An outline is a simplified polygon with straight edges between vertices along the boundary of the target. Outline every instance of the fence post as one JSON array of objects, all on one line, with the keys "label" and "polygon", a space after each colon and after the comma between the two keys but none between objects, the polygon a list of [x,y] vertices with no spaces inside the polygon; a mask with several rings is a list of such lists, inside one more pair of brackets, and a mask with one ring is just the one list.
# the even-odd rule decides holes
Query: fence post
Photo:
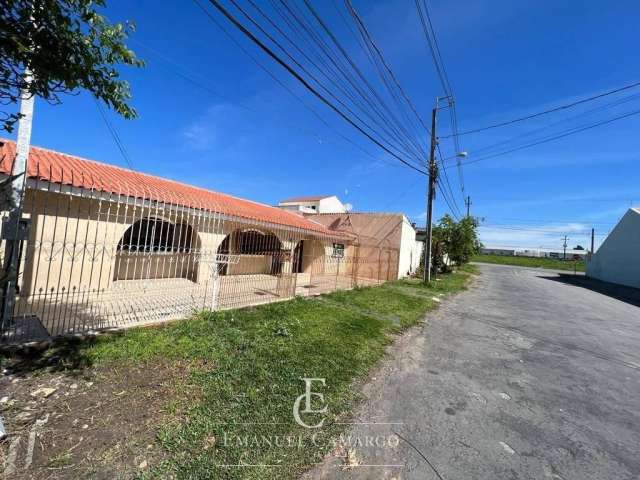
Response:
[{"label": "fence post", "polygon": [[214,311],[218,310],[219,305],[218,304],[218,296],[220,287],[219,280],[220,276],[219,275],[219,265],[220,265],[218,261],[217,254],[214,254],[214,258],[212,276],[212,295],[211,310]]},{"label": "fence post", "polygon": [[[2,308],[2,314],[0,322],[0,333],[11,320],[15,303],[15,295],[18,278],[19,258],[19,252],[22,238],[26,240],[28,226],[22,222],[24,194],[26,184],[27,168],[31,135],[34,101],[34,97],[26,88],[21,90],[20,118],[18,122],[18,133],[16,145],[16,156],[12,163],[10,204],[8,217],[2,226],[2,235],[5,239],[4,272],[6,282],[3,289]],[[28,67],[23,74],[25,83],[28,87],[34,79]]]}]

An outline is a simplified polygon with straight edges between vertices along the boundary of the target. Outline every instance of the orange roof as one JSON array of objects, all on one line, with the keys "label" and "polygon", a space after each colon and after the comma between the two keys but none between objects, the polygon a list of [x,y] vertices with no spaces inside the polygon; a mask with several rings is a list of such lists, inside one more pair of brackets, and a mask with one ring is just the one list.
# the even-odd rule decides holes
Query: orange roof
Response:
[{"label": "orange roof", "polygon": [[[294,213],[259,203],[162,178],[83,158],[32,146],[29,153],[28,178],[53,183],[132,197],[158,201],[220,213],[229,216],[297,228],[333,236],[343,236],[337,232],[333,232],[324,226]],[[15,158],[16,146],[15,142],[0,138],[0,174],[9,175]]]}]

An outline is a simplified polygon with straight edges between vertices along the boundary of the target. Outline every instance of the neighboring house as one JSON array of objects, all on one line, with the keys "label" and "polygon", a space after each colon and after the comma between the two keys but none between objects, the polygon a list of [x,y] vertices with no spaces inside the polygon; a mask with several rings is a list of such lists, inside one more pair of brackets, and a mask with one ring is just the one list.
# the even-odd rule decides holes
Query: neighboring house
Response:
[{"label": "neighboring house", "polygon": [[310,214],[318,213],[322,214],[327,213],[344,213],[348,211],[347,207],[334,195],[329,196],[305,196],[290,198],[279,202],[278,206],[285,210]]},{"label": "neighboring house", "polygon": [[640,208],[630,208],[592,256],[587,262],[586,276],[612,283],[633,287],[640,288]]},{"label": "neighboring house", "polygon": [[[405,277],[414,273],[419,266],[423,243],[417,242],[415,229],[404,214],[400,213],[350,212],[348,213],[337,213],[310,215],[308,217],[324,225],[332,231],[337,231],[351,234],[354,238],[354,243],[358,248],[359,254],[358,259],[360,272],[366,272],[370,276],[379,275],[383,278],[391,280]],[[379,268],[381,264],[379,259],[383,259],[387,269],[376,273],[374,269]]]},{"label": "neighboring house", "polygon": [[[196,310],[234,308],[380,282],[388,278],[380,273],[398,267],[392,248],[380,246],[371,270],[358,269],[359,249],[353,235],[346,231],[332,230],[315,218],[216,192],[94,161],[32,146],[29,156],[23,220],[28,225],[26,238],[19,244],[19,280],[13,317],[0,321],[0,340],[74,333],[106,327],[155,322],[186,317]],[[0,179],[9,174],[15,157],[15,142],[0,139]],[[4,234],[0,254],[4,252],[7,238]]]}]

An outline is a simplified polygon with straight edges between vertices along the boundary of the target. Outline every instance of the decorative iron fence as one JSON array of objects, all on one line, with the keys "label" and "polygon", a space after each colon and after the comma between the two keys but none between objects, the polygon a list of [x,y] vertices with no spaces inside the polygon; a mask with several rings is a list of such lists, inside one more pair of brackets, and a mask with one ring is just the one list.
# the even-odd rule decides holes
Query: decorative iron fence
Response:
[{"label": "decorative iron fence", "polygon": [[[95,188],[77,188],[73,180],[65,182],[63,171],[60,182],[30,180],[25,194],[23,214],[26,235],[19,243],[19,269],[16,291],[7,293],[15,296],[13,314],[0,323],[0,342],[19,343],[56,336],[83,333],[107,328],[146,324],[184,318],[204,309],[214,310],[236,308],[288,299],[298,295],[306,296],[379,283],[398,277],[398,251],[394,249],[358,246],[356,239],[342,234],[289,226],[220,213],[225,209],[183,198],[167,192],[162,192],[163,201],[153,200],[160,196],[145,184],[118,194],[105,192],[98,182],[90,182]],[[0,249],[4,257],[6,242],[4,235]]]}]

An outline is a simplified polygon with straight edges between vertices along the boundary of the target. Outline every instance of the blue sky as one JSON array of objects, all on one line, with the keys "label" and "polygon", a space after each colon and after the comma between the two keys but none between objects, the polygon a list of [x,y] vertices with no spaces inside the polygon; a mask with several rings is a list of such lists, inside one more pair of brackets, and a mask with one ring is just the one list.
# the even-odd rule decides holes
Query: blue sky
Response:
[{"label": "blue sky", "polygon": [[[271,204],[285,197],[307,194],[335,194],[361,211],[401,211],[419,222],[424,222],[425,179],[381,152],[322,105],[261,54],[257,56],[333,127],[329,130],[300,103],[262,71],[190,2],[173,2],[109,0],[106,13],[112,21],[134,20],[138,28],[130,45],[148,64],[145,69],[122,72],[131,85],[139,120],[124,121],[109,111],[136,169]],[[640,16],[638,1],[434,0],[429,2],[444,61],[457,99],[459,129],[463,131],[534,112],[640,80],[637,58],[637,20]],[[589,243],[583,233],[594,226],[601,240],[632,202],[640,205],[639,115],[557,141],[463,167],[465,190],[472,198],[472,213],[483,218],[482,241],[492,245],[561,246],[561,237],[567,233],[570,245]],[[352,0],[422,117],[428,120],[435,96],[443,95],[415,13],[413,0]],[[36,104],[32,142],[36,145],[125,166],[90,96],[64,96],[62,105]],[[601,101],[513,126],[461,137],[462,148],[470,153],[467,162],[481,157],[481,148],[557,122],[545,132],[549,134],[640,109],[640,95],[618,106],[572,121],[568,117],[636,93],[640,88]],[[463,207],[456,169],[449,169],[448,174],[459,205]],[[337,129],[374,155],[372,159],[334,133]],[[208,92],[175,75],[176,69],[198,79]],[[437,198],[436,217],[448,210],[441,198]],[[445,156],[453,153],[451,141],[440,141]],[[328,1],[317,4],[336,23]],[[449,132],[445,111],[439,129],[444,136]],[[343,36],[346,46],[355,47],[348,36]]]}]

